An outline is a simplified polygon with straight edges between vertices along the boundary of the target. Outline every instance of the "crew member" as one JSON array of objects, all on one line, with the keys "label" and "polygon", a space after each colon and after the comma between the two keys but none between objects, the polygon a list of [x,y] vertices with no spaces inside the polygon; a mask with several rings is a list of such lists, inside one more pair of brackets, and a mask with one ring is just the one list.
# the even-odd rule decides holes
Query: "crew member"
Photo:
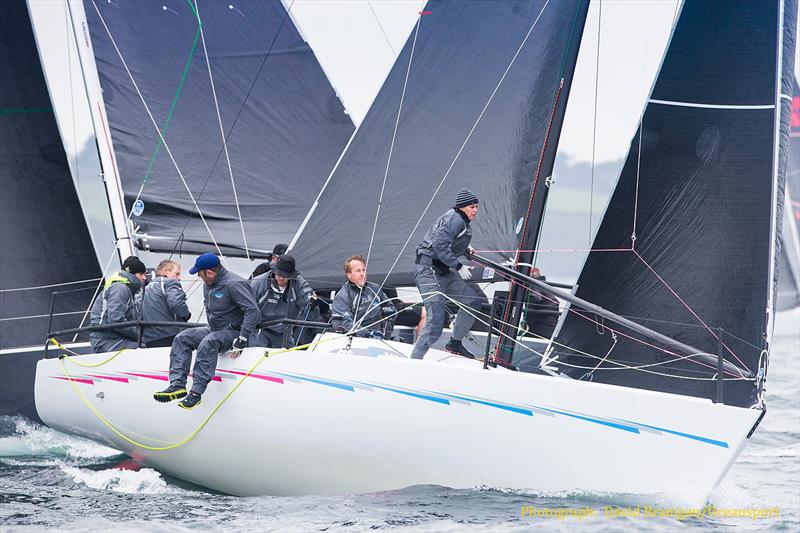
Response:
[{"label": "crew member", "polygon": [[357,328],[353,333],[361,337],[383,338],[391,336],[395,317],[396,309],[377,284],[367,281],[366,262],[362,256],[356,255],[346,260],[344,264],[345,274],[348,280],[336,294],[332,304],[332,324],[335,330],[342,332],[350,332],[355,323]]},{"label": "crew member", "polygon": [[[212,253],[205,253],[198,257],[189,272],[197,275],[204,283],[204,303],[209,326],[185,330],[175,336],[170,354],[169,387],[153,395],[161,403],[183,398],[179,405],[190,410],[200,404],[202,395],[210,381],[214,377],[219,354],[232,348],[236,356],[246,347],[260,319],[260,314],[248,282],[222,266],[218,257]],[[186,382],[191,363],[192,352],[195,348],[197,352],[192,372],[193,381],[191,390],[187,395]]]},{"label": "crew member", "polygon": [[[257,276],[250,282],[258,305],[260,310],[262,323],[283,319],[307,319],[310,308],[316,305],[316,297],[310,285],[296,270],[295,259],[290,255],[285,254],[280,256],[269,272]],[[286,324],[273,324],[259,329],[254,345],[273,348],[284,347],[284,334],[288,335],[285,342],[293,344],[295,340],[292,336],[293,328]]]},{"label": "crew member", "polygon": [[[135,301],[135,295],[141,289],[146,278],[146,268],[143,262],[136,256],[130,256],[122,263],[122,270],[110,276],[106,281],[102,292],[95,301],[92,307],[90,317],[90,326],[102,326],[138,320],[138,313]],[[105,352],[127,348],[139,348],[138,337],[138,329],[134,326],[127,326],[112,329],[90,332],[90,341],[94,352]]]},{"label": "crew member", "polygon": [[480,312],[480,300],[465,282],[471,278],[472,267],[464,255],[470,248],[472,233],[470,225],[477,215],[480,200],[474,193],[462,188],[457,194],[453,208],[438,218],[425,234],[416,251],[416,266],[415,282],[426,308],[426,322],[412,352],[412,358],[421,359],[441,335],[447,314],[445,306],[448,296],[462,304],[457,314],[451,338],[445,347],[447,351],[471,358],[475,357],[462,345],[462,340],[470,330],[475,319],[472,313]]},{"label": "crew member", "polygon": [[[186,295],[180,283],[181,268],[179,262],[168,259],[160,262],[156,269],[156,275],[153,281],[149,283],[143,293],[141,307],[142,320],[152,322],[158,321],[165,322],[187,322],[191,316],[189,309],[186,303]],[[185,328],[166,326],[146,326],[143,333],[143,340],[148,347],[171,347],[174,337]]]}]

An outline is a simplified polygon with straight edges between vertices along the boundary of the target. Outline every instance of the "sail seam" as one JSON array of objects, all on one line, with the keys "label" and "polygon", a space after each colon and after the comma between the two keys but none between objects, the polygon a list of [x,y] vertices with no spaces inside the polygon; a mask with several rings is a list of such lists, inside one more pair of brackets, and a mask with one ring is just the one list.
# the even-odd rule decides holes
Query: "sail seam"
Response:
[{"label": "sail seam", "polygon": [[753,105],[736,105],[714,104],[691,102],[672,101],[653,99],[649,99],[647,103],[683,107],[711,109],[753,110],[760,110],[775,109],[775,104]]}]

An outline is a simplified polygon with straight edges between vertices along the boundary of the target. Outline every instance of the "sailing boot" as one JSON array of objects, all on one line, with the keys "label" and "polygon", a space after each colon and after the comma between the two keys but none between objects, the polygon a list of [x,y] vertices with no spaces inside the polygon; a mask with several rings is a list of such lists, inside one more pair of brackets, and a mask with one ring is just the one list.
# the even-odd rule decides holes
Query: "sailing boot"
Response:
[{"label": "sailing boot", "polygon": [[191,391],[178,405],[182,408],[188,410],[193,409],[201,403],[201,395],[196,393],[197,392]]},{"label": "sailing boot", "polygon": [[446,351],[459,355],[472,359],[474,359],[475,355],[468,351],[463,345],[462,341],[455,340],[451,338],[445,347]]},{"label": "sailing boot", "polygon": [[187,393],[185,386],[171,385],[164,390],[154,393],[153,397],[157,402],[166,403],[178,399],[185,397]]}]

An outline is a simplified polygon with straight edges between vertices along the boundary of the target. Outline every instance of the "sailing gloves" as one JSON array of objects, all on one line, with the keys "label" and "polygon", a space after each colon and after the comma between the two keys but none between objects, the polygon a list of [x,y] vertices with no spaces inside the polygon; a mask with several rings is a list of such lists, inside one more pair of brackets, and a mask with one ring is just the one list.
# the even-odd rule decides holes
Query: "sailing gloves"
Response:
[{"label": "sailing gloves", "polygon": [[461,278],[465,281],[469,280],[472,276],[472,272],[471,272],[474,267],[465,265],[461,265],[463,266],[457,270],[458,273]]},{"label": "sailing gloves", "polygon": [[245,337],[240,335],[240,336],[235,339],[232,344],[232,349],[238,351],[242,350],[248,346],[248,339]]}]

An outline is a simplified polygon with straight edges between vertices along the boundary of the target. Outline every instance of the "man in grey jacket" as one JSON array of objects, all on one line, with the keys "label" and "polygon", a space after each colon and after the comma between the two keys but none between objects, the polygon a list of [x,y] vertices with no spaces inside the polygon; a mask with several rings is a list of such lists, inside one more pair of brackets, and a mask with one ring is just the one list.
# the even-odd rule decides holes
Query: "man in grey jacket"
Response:
[{"label": "man in grey jacket", "polygon": [[[140,259],[134,256],[130,256],[122,263],[122,270],[112,275],[106,280],[104,289],[95,301],[92,307],[90,317],[90,326],[103,326],[130,321],[138,320],[138,314],[135,302],[135,295],[141,288],[145,279],[146,267]],[[107,330],[90,332],[90,341],[94,352],[105,352],[127,348],[138,348],[138,330],[134,325]]]},{"label": "man in grey jacket", "polygon": [[[260,310],[262,323],[288,318],[293,319],[307,319],[309,310],[317,303],[313,290],[306,280],[297,272],[294,258],[290,255],[283,254],[273,265],[270,271],[255,277],[250,283]],[[289,328],[289,336],[288,343],[294,344],[295,340],[292,336],[292,328],[283,323],[265,327],[258,330],[254,346],[271,347],[284,347],[284,334]]]},{"label": "man in grey jacket", "polygon": [[[200,404],[202,395],[215,373],[218,357],[221,352],[232,349],[238,353],[248,345],[248,341],[260,319],[260,314],[249,285],[247,281],[222,266],[218,257],[212,253],[206,253],[198,257],[189,273],[198,275],[204,282],[204,303],[209,326],[182,331],[175,337],[170,354],[170,386],[154,395],[155,401],[164,402],[184,398],[179,404],[182,408],[191,409]],[[187,394],[185,386],[190,366],[192,353],[196,348],[197,352],[192,372],[193,380],[191,391]]]},{"label": "man in grey jacket", "polygon": [[382,339],[391,335],[396,314],[396,310],[394,306],[377,284],[367,281],[366,262],[362,256],[356,254],[345,261],[344,266],[345,273],[348,280],[336,294],[332,303],[332,318],[331,323],[336,331],[345,332],[350,332],[355,324],[357,328],[353,332],[356,336],[378,338]]},{"label": "man in grey jacket", "polygon": [[422,359],[429,349],[440,337],[445,323],[447,295],[462,305],[457,314],[452,336],[446,347],[448,351],[471,358],[475,357],[462,345],[462,339],[469,332],[476,317],[470,314],[480,311],[480,300],[465,282],[470,279],[472,269],[464,255],[469,249],[472,232],[470,225],[477,215],[479,201],[476,195],[467,189],[462,189],[458,192],[453,208],[439,218],[426,233],[417,248],[415,283],[422,297],[426,309],[427,321],[414,347],[411,358]]},{"label": "man in grey jacket", "polygon": [[[177,261],[168,259],[160,262],[156,270],[156,278],[142,291],[141,312],[143,321],[179,322],[187,322],[191,316],[189,309],[186,303],[186,295],[180,283],[181,267]],[[184,328],[165,326],[150,326],[144,328],[143,340],[147,347],[170,347],[174,338]]]}]

